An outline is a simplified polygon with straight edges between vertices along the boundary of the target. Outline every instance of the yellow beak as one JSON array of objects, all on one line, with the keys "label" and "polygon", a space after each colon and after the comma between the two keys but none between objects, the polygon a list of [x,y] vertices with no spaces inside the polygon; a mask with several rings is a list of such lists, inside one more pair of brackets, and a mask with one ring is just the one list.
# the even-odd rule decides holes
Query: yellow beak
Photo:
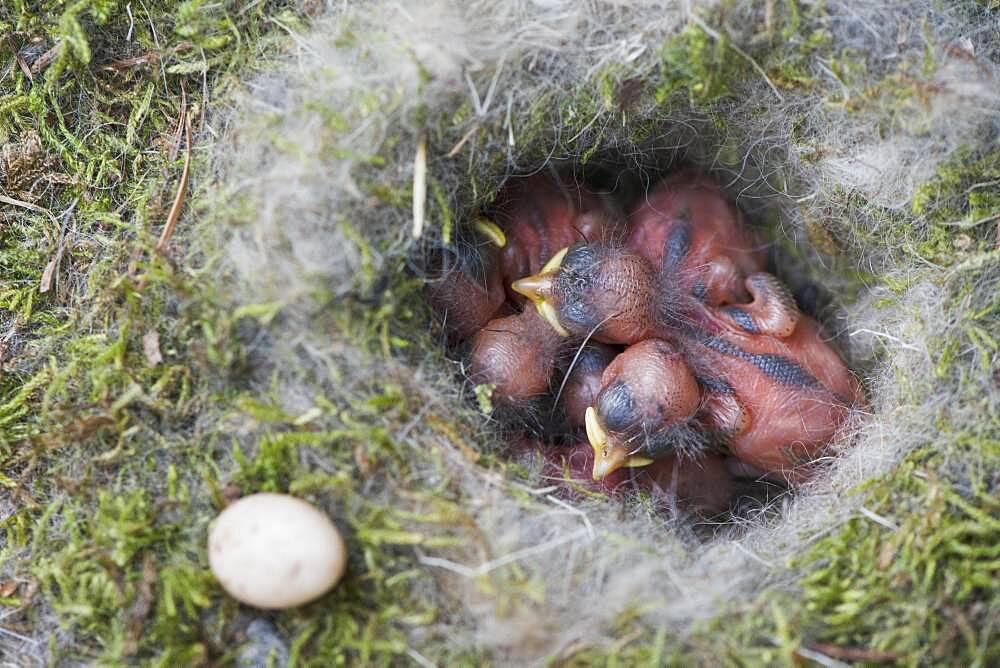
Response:
[{"label": "yellow beak", "polygon": [[474,228],[486,237],[497,247],[502,248],[506,246],[507,242],[506,236],[501,228],[491,221],[485,218],[477,218],[474,222]]},{"label": "yellow beak", "polygon": [[596,411],[593,407],[588,407],[585,414],[585,423],[588,439],[594,451],[595,458],[592,476],[594,480],[598,481],[618,469],[624,467],[639,467],[651,464],[653,460],[648,458],[629,454],[628,448],[620,444],[609,444],[609,438],[601,423]]},{"label": "yellow beak", "polygon": [[569,332],[560,324],[555,307],[546,299],[552,294],[552,276],[560,267],[563,259],[568,251],[568,247],[561,250],[550,259],[538,274],[517,280],[511,286],[513,290],[525,296],[534,303],[539,314],[562,336],[569,336]]}]

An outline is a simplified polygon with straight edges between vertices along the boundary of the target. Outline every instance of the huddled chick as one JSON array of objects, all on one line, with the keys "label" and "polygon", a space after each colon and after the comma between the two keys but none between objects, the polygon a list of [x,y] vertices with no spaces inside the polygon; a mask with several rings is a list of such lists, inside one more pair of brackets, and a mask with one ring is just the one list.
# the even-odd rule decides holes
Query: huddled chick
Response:
[{"label": "huddled chick", "polygon": [[720,498],[732,495],[733,472],[753,472],[794,485],[809,479],[812,463],[843,434],[855,409],[865,401],[858,383],[836,351],[822,338],[818,323],[801,313],[786,287],[765,269],[765,251],[718,185],[699,172],[685,169],[666,178],[618,221],[608,200],[569,180],[542,175],[515,180],[503,192],[487,217],[473,224],[483,240],[468,256],[452,259],[451,276],[430,287],[431,301],[457,339],[470,340],[469,371],[474,383],[493,385],[493,398],[511,407],[546,398],[564,417],[542,447],[576,479],[585,460],[592,486],[609,493],[627,482],[633,489],[668,489],[700,511],[723,508]]}]

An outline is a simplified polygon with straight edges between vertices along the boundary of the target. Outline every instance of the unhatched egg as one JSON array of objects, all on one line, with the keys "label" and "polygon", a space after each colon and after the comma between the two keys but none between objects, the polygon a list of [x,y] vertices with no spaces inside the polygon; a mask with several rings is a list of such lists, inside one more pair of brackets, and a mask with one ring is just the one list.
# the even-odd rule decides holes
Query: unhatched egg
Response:
[{"label": "unhatched egg", "polygon": [[342,576],[346,563],[346,547],[340,534],[327,515],[303,500],[283,494],[259,493],[242,498],[225,509],[219,516],[209,534],[208,545],[209,564],[213,573],[227,592],[238,600],[258,608],[273,609],[294,607],[316,599],[329,590]]}]

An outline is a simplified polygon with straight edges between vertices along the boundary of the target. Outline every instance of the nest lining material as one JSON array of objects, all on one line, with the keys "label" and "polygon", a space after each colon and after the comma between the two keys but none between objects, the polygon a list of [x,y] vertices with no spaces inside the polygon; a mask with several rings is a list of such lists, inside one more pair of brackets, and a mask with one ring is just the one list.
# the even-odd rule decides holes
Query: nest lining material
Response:
[{"label": "nest lining material", "polygon": [[[961,421],[978,419],[964,398],[971,390],[950,377],[930,388],[932,337],[954,333],[962,312],[953,305],[952,271],[929,269],[899,246],[898,225],[921,225],[908,209],[914,193],[959,146],[991,142],[997,129],[995,73],[961,55],[961,46],[978,34],[957,16],[933,13],[925,3],[828,2],[827,38],[842,50],[868,53],[868,71],[839,73],[801,48],[814,88],[778,87],[751,57],[769,18],[753,3],[726,3],[725,19],[713,29],[699,17],[717,14],[711,2],[688,8],[644,2],[619,6],[554,3],[374,3],[334,13],[319,23],[287,67],[253,83],[232,123],[234,140],[219,156],[220,169],[245,217],[225,240],[237,305],[281,302],[282,312],[253,343],[263,384],[276,381],[289,413],[309,411],[318,395],[337,401],[376,394],[387,378],[422,407],[398,437],[409,450],[414,478],[464,501],[471,526],[454,530],[471,546],[415,551],[413,563],[433,574],[432,594],[450,612],[435,629],[459,645],[487,647],[520,662],[554,654],[585,638],[600,639],[624,612],[638,610],[647,622],[682,630],[757,596],[766,587],[793,587],[800,573],[784,565],[861,508],[865,497],[844,493],[890,470],[905,453],[935,440],[934,414],[947,405]],[[851,447],[830,463],[827,474],[784,504],[781,518],[722,530],[710,541],[698,542],[671,520],[593,500],[569,506],[533,488],[532,473],[504,478],[481,466],[469,449],[501,449],[502,434],[469,406],[467,393],[440,355],[427,311],[387,324],[381,345],[391,352],[393,332],[424,337],[422,344],[384,356],[342,334],[330,336],[330,321],[370,299],[398,315],[419,302],[405,271],[444,238],[454,239],[477,206],[489,201],[509,174],[543,168],[552,161],[586,166],[609,156],[642,177],[686,161],[711,171],[751,216],[766,221],[780,247],[786,273],[826,285],[843,307],[840,317],[825,318],[848,347],[855,368],[863,368],[872,404]],[[925,58],[927,47],[918,27],[931,31],[937,64],[930,101],[906,103],[888,112],[877,95],[853,110],[849,96],[863,82],[883,81],[903,60]],[[699,97],[680,73],[666,70],[660,44],[676,43],[694,24],[702,40],[685,42],[729,88],[725,95]],[[413,157],[424,140],[427,217],[420,239],[412,239]],[[368,489],[372,500],[406,507],[413,502],[389,484]],[[512,605],[500,591],[529,580],[542,593]],[[456,438],[444,438],[421,417],[445,410]],[[986,301],[997,272],[985,266],[981,288],[967,299]],[[836,259],[815,251],[817,234],[841,251]],[[989,368],[973,349],[967,369]],[[982,392],[989,375],[980,371],[972,386]]]}]

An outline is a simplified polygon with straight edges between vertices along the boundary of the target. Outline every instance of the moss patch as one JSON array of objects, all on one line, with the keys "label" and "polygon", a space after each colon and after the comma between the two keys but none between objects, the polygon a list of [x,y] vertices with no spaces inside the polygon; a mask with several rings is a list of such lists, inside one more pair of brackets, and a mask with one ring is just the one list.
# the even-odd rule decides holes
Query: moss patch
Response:
[{"label": "moss patch", "polygon": [[[235,661],[250,613],[225,597],[209,575],[203,546],[207,524],[230,495],[255,491],[290,491],[325,506],[349,532],[352,566],[343,586],[314,605],[274,616],[294,664],[386,664],[414,659],[414,630],[423,631],[423,651],[442,663],[473,663],[497,658],[454,644],[434,626],[463,603],[433,593],[443,580],[420,561],[421,550],[477,549],[466,503],[443,460],[453,450],[478,463],[486,475],[522,477],[525,473],[486,450],[472,403],[454,409],[407,393],[410,367],[437,353],[417,281],[390,245],[349,220],[342,227],[361,257],[357,283],[346,297],[320,285],[315,294],[320,326],[396,372],[350,385],[352,390],[306,397],[301,412],[283,409],[278,376],[315,373],[311,367],[275,369],[254,353],[254,341],[287,314],[271,301],[229,311],[214,256],[185,252],[192,239],[208,232],[181,228],[165,255],[154,250],[177,186],[185,152],[176,129],[183,99],[198,131],[211,123],[204,111],[240,88],[240,79],[267,68],[310,22],[309,3],[293,10],[285,3],[126,3],[95,1],[12,4],[0,11],[0,180],[5,198],[0,216],[0,483],[4,498],[0,523],[0,640],[13,650],[60,663],[226,664]],[[982,395],[985,378],[996,378],[1000,320],[995,242],[997,150],[993,144],[966,148],[918,190],[909,212],[886,211],[855,193],[842,193],[850,220],[822,224],[818,234],[846,253],[838,268],[852,286],[877,281],[897,297],[924,279],[944,286],[956,326],[930,342],[936,377],[904,380],[917,400],[945,385],[959,388],[960,405],[940,408],[925,448],[911,453],[892,475],[857,489],[870,513],[837,527],[791,567],[800,575],[795,592],[776,590],[681,639],[673,628],[649,628],[635,611],[623,614],[607,642],[578,646],[551,660],[589,665],[797,662],[816,654],[835,658],[988,665],[997,661],[997,471],[999,418]],[[933,70],[933,59],[902,64],[872,84],[862,53],[835,51],[822,9],[788,0],[738,52],[724,22],[709,16],[659,47],[660,65],[641,80],[611,65],[569,97],[536,100],[518,131],[522,146],[549,137],[554,116],[588,149],[581,161],[599,166],[605,156],[655,141],[661,120],[673,109],[689,109],[724,138],[744,80],[763,76],[781,92],[823,95],[852,114],[885,104],[890,128],[892,103],[921,104],[913,77]],[[366,156],[361,188],[384,206],[406,210],[413,193],[393,169],[394,145],[388,141],[383,155]],[[483,596],[502,598],[512,608],[545,600],[546,585],[515,564],[475,579]],[[211,129],[204,131],[189,201],[204,229],[223,215],[204,210]],[[432,181],[431,221],[446,239],[461,225],[455,193]],[[457,188],[464,207],[490,199],[506,157],[497,151],[493,164]],[[416,475],[405,430],[418,419],[431,427],[419,455],[439,474],[432,480]],[[432,140],[465,133],[472,111],[467,105],[430,120]],[[482,150],[505,131],[501,123],[472,132],[468,148]],[[916,258],[935,264],[900,276],[878,270]],[[825,90],[812,67],[821,53],[839,85]],[[884,266],[861,272],[858,248],[877,253]],[[720,139],[718,155],[735,162],[739,146]],[[817,160],[824,150],[804,134],[800,148]],[[892,236],[864,227],[869,219],[881,220]],[[346,119],[333,115],[327,123],[346,130]]]}]

